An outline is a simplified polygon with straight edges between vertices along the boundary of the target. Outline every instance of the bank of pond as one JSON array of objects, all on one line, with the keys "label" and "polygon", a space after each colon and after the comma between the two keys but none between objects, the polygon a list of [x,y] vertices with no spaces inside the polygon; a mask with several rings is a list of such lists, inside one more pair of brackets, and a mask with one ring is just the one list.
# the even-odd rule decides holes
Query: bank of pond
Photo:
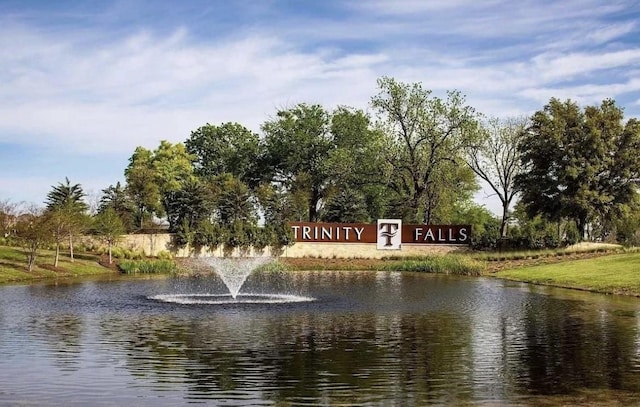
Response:
[{"label": "bank of pond", "polygon": [[[273,271],[363,270],[384,271],[421,272],[470,276],[486,276],[541,285],[546,285],[590,291],[601,293],[640,296],[640,250],[636,248],[629,249],[608,245],[590,245],[582,247],[554,251],[456,254],[418,257],[398,257],[390,256],[382,259],[296,258],[280,258],[263,266]],[[54,251],[43,251],[36,262],[37,266],[30,272],[26,268],[25,255],[20,248],[0,246],[0,283],[25,282],[54,278],[77,277],[108,273],[147,274],[183,274],[190,266],[187,259],[173,259],[167,256],[151,259],[129,254],[124,258],[116,258],[110,265],[104,254],[88,253],[76,253],[73,259],[60,255],[58,266],[54,267]]]}]

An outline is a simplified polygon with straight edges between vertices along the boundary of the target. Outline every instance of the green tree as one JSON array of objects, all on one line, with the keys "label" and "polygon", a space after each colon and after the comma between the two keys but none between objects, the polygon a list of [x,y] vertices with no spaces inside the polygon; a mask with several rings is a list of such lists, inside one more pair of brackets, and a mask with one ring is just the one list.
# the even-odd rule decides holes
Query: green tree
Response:
[{"label": "green tree", "polygon": [[211,178],[226,173],[231,174],[249,185],[253,185],[256,177],[256,171],[255,167],[259,153],[259,139],[258,135],[237,123],[224,123],[219,126],[208,124],[193,131],[185,143],[186,149],[194,158],[195,173],[199,176],[205,178]]},{"label": "green tree", "polygon": [[519,146],[528,123],[528,118],[521,117],[502,120],[495,118],[490,119],[483,127],[484,137],[478,140],[477,144],[472,145],[468,151],[467,162],[469,166],[481,179],[487,183],[500,200],[502,208],[501,231],[501,237],[506,238],[508,233],[509,209],[518,191],[515,181],[516,176],[522,172],[521,154]]},{"label": "green tree", "polygon": [[[365,216],[360,218],[365,218],[375,219],[383,217],[387,206],[386,195],[386,180],[388,176],[385,172],[386,167],[383,158],[383,136],[382,132],[372,127],[370,117],[361,110],[348,107],[340,106],[331,114],[330,127],[332,140],[334,147],[330,152],[325,162],[330,184],[326,197],[327,205],[336,199],[335,195],[353,194],[364,201]],[[335,219],[335,221],[348,221],[345,219]]]},{"label": "green tree", "polygon": [[107,243],[108,253],[108,260],[109,264],[112,264],[112,247],[116,244],[118,240],[125,232],[125,227],[119,215],[113,207],[108,207],[103,211],[99,212],[94,218],[93,223],[93,230],[95,234],[105,242]]},{"label": "green tree", "polygon": [[87,223],[86,212],[88,207],[83,199],[85,195],[80,184],[71,184],[69,179],[65,177],[65,182],[52,187],[52,190],[48,193],[46,202],[47,210],[50,215],[49,219],[52,224],[53,234],[56,246],[56,252],[53,266],[58,267],[60,248],[63,239],[69,237],[70,260],[74,261],[73,239],[75,235],[81,233],[86,227]]},{"label": "green tree", "polygon": [[161,195],[157,180],[157,175],[153,163],[153,153],[149,150],[139,146],[135,150],[129,160],[129,165],[125,170],[126,188],[127,192],[136,208],[134,218],[136,226],[141,229],[147,221],[151,221],[154,215],[162,215]]},{"label": "green tree", "polygon": [[157,149],[153,151],[152,160],[152,165],[155,173],[155,177],[162,200],[165,215],[169,204],[168,200],[172,193],[181,189],[185,183],[193,180],[194,176],[192,161],[194,157],[188,153],[185,145],[181,143],[173,144],[163,139]]},{"label": "green tree", "polygon": [[257,212],[252,194],[249,188],[240,180],[230,174],[225,174],[216,180],[219,190],[217,204],[218,218],[222,226],[230,227],[238,223],[245,225],[255,225],[257,221]]},{"label": "green tree", "polygon": [[267,181],[276,182],[292,193],[306,192],[308,221],[318,221],[321,201],[325,197],[330,183],[326,163],[329,153],[333,148],[329,127],[329,115],[324,108],[319,105],[309,105],[302,103],[290,109],[278,111],[275,120],[265,122],[261,127],[265,134],[264,145],[264,154],[261,160],[261,170]]},{"label": "green tree", "polygon": [[463,162],[462,154],[479,136],[477,114],[473,108],[466,105],[464,97],[457,91],[449,91],[445,100],[432,96],[430,91],[423,89],[421,83],[407,84],[398,82],[391,78],[384,77],[378,80],[379,94],[373,97],[371,103],[381,120],[380,125],[385,135],[385,159],[390,168],[390,186],[398,196],[397,200],[407,201],[410,211],[408,220],[428,223],[432,221],[431,214],[428,210],[427,193],[438,177],[441,164],[447,160],[457,164]]},{"label": "green tree", "polygon": [[367,207],[365,199],[363,195],[357,191],[350,189],[343,189],[329,200],[326,209],[323,214],[322,220],[326,222],[366,223],[372,221],[367,211]]},{"label": "green tree", "polygon": [[115,186],[111,185],[102,191],[103,194],[100,200],[98,211],[99,214],[111,208],[112,208],[120,218],[127,232],[134,231],[134,217],[135,207],[128,194],[126,189],[118,181]]},{"label": "green tree", "polygon": [[40,250],[51,242],[52,238],[51,221],[49,217],[49,213],[36,208],[30,208],[27,212],[18,216],[14,227],[16,240],[20,246],[24,249],[28,271],[32,272],[36,264],[37,257]]},{"label": "green tree", "polygon": [[597,220],[614,220],[634,200],[637,193],[634,183],[640,175],[640,121],[632,119],[624,123],[622,109],[616,106],[614,100],[604,100],[600,106],[588,106],[583,112],[575,102],[568,100],[563,102],[553,98],[544,108],[533,115],[532,124],[524,136],[520,149],[525,170],[515,179],[522,192],[522,200],[530,217],[540,215],[551,221],[558,221],[564,218],[572,219],[576,224],[580,239],[585,239],[588,224]]}]

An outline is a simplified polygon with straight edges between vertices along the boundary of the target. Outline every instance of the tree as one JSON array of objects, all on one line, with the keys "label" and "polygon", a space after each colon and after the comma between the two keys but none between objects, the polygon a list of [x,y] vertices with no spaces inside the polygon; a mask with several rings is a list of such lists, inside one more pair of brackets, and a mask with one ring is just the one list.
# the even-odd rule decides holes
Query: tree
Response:
[{"label": "tree", "polygon": [[191,181],[194,177],[192,162],[194,157],[188,153],[184,144],[180,143],[172,144],[165,140],[162,140],[158,148],[153,152],[152,159],[152,166],[154,170],[156,181],[162,200],[163,209],[165,213],[169,204],[168,199],[172,193],[181,189],[185,183]]},{"label": "tree", "polygon": [[278,111],[275,120],[269,121],[262,125],[262,129],[265,134],[264,145],[265,153],[262,157],[261,164],[264,179],[280,184],[288,191],[294,193],[302,191],[306,194],[308,221],[318,221],[321,201],[325,197],[329,183],[329,177],[326,165],[326,160],[333,146],[329,131],[329,114],[319,105],[309,105],[302,103],[291,109]]},{"label": "tree", "polygon": [[[353,195],[363,202],[366,213],[357,218],[365,218],[376,219],[384,216],[387,204],[385,192],[387,188],[383,149],[383,133],[377,129],[372,128],[370,117],[361,110],[340,105],[331,115],[330,126],[331,135],[334,148],[330,151],[325,163],[330,183],[326,195],[327,205],[336,199],[335,195]],[[347,221],[345,220],[336,219],[336,221]]]},{"label": "tree", "polygon": [[118,181],[115,186],[113,184],[102,190],[103,195],[100,199],[98,210],[99,214],[111,208],[114,210],[121,220],[127,232],[134,230],[134,216],[135,208],[125,188]]},{"label": "tree", "polygon": [[533,115],[531,126],[524,136],[520,149],[525,170],[515,179],[522,192],[522,200],[530,217],[540,214],[548,220],[557,221],[563,218],[572,219],[576,224],[580,239],[585,239],[588,224],[599,218],[610,220],[618,216],[634,199],[637,193],[634,183],[640,176],[640,122],[635,118],[623,123],[623,112],[612,99],[604,100],[600,106],[589,106],[582,111],[575,102],[568,100],[563,102],[553,98],[544,108]]},{"label": "tree", "polygon": [[8,199],[0,200],[0,239],[7,239],[11,237],[14,232],[15,222],[16,224],[19,209],[21,204],[12,202]]},{"label": "tree", "polygon": [[153,155],[151,151],[140,146],[138,146],[129,160],[129,164],[125,171],[125,176],[127,184],[126,188],[127,192],[136,208],[135,217],[135,223],[138,228],[143,228],[145,221],[150,221],[154,215],[162,215],[161,195],[160,189],[157,183],[157,176],[156,171],[153,165]]},{"label": "tree", "polygon": [[366,202],[364,196],[357,191],[350,189],[343,189],[338,193],[327,203],[327,207],[323,215],[322,220],[328,222],[363,223],[371,221],[367,211]]},{"label": "tree", "polygon": [[109,264],[112,264],[112,248],[121,236],[121,235],[125,233],[125,227],[119,215],[113,207],[107,207],[105,210],[99,213],[94,217],[93,228],[95,234],[107,243],[108,251],[108,260]]},{"label": "tree", "polygon": [[23,247],[26,258],[28,271],[32,272],[35,266],[37,257],[40,249],[49,244],[52,238],[51,227],[51,222],[49,218],[49,214],[38,208],[32,207],[25,213],[19,215],[15,224],[15,234],[18,244]]},{"label": "tree", "polygon": [[477,144],[471,146],[468,151],[467,162],[470,168],[483,180],[488,184],[500,200],[502,208],[502,215],[500,233],[502,238],[506,238],[508,233],[509,209],[518,191],[515,182],[516,176],[522,172],[522,164],[519,146],[528,123],[528,118],[521,117],[502,120],[495,118],[490,119],[484,127],[485,137],[479,139]]},{"label": "tree", "polygon": [[252,186],[256,177],[255,167],[259,153],[259,139],[258,135],[239,124],[230,122],[216,126],[208,124],[193,131],[185,143],[186,149],[194,158],[195,173],[199,176],[205,178],[211,178],[225,173],[229,173],[246,183]]},{"label": "tree", "polygon": [[458,165],[463,162],[461,154],[479,135],[476,111],[471,107],[466,105],[464,97],[457,91],[448,91],[446,100],[431,96],[431,91],[424,90],[420,83],[404,84],[386,76],[378,80],[379,94],[373,97],[371,103],[381,119],[380,125],[386,137],[385,158],[391,174],[390,186],[398,195],[398,199],[407,201],[411,212],[409,220],[430,223],[432,219],[427,208],[427,192],[437,179],[441,162],[449,161]]},{"label": "tree", "polygon": [[85,213],[88,208],[87,204],[83,201],[85,195],[80,184],[71,185],[70,180],[65,177],[65,182],[52,187],[52,190],[48,194],[46,203],[52,225],[52,230],[56,245],[56,252],[53,266],[58,267],[60,247],[62,240],[69,237],[70,260],[74,262],[73,237],[84,229],[86,225],[86,220]]}]

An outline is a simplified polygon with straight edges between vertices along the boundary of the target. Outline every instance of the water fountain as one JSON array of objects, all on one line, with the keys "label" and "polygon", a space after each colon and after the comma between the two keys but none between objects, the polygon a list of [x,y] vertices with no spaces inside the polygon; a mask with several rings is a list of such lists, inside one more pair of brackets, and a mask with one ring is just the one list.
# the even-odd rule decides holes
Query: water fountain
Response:
[{"label": "water fountain", "polygon": [[286,293],[247,293],[241,292],[242,287],[251,274],[260,267],[273,261],[272,257],[257,256],[259,257],[213,257],[196,259],[191,262],[190,271],[199,275],[213,272],[222,280],[229,293],[194,293],[160,294],[149,298],[155,300],[183,304],[268,304],[302,302],[314,301],[314,298]]}]

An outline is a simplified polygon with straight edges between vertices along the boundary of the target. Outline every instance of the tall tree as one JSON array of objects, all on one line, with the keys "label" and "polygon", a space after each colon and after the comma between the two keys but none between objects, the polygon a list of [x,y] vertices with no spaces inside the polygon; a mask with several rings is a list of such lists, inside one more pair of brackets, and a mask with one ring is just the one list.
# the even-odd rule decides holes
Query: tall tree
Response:
[{"label": "tall tree", "polygon": [[102,213],[110,208],[112,208],[120,218],[124,226],[126,231],[134,231],[134,217],[135,207],[128,194],[126,188],[122,186],[120,182],[117,182],[116,185],[111,185],[103,190],[98,209],[98,213]]},{"label": "tall tree", "polygon": [[254,183],[256,179],[255,166],[259,150],[259,138],[257,134],[237,123],[228,122],[218,126],[207,124],[192,132],[185,144],[187,150],[194,158],[195,173],[199,176],[205,178],[211,178],[226,173],[230,173],[235,177],[250,185]]},{"label": "tall tree", "polygon": [[359,201],[358,206],[364,204],[365,213],[356,217],[375,219],[383,217],[387,205],[385,192],[386,188],[386,181],[385,166],[383,158],[383,135],[381,131],[372,127],[369,115],[360,110],[344,106],[340,106],[332,112],[330,124],[331,135],[334,146],[325,162],[330,183],[326,196],[327,206],[331,201],[333,206],[331,218],[338,222],[344,222],[354,218],[353,213],[344,212],[345,218],[341,219],[340,211],[336,212],[336,206],[340,201],[347,204],[343,199],[347,196],[352,196]]},{"label": "tall tree", "polygon": [[136,208],[135,219],[135,223],[138,228],[143,228],[145,222],[150,221],[154,215],[162,215],[161,193],[157,181],[157,174],[153,164],[153,153],[149,150],[143,147],[139,146],[135,150],[129,160],[129,164],[125,171],[125,176],[127,184],[126,189],[132,201]]},{"label": "tall tree", "polygon": [[116,210],[112,207],[107,207],[106,209],[95,216],[93,222],[93,229],[96,235],[107,243],[108,255],[108,263],[112,265],[112,248],[117,242],[121,235],[125,233],[125,228],[123,223]]},{"label": "tall tree", "polygon": [[463,162],[461,154],[478,136],[478,116],[473,108],[466,105],[465,98],[457,91],[449,91],[445,100],[431,95],[431,91],[425,90],[420,83],[405,84],[388,77],[384,77],[378,80],[379,94],[373,97],[371,103],[381,119],[381,124],[386,136],[386,160],[393,175],[390,185],[402,199],[407,199],[411,212],[409,220],[429,223],[433,221],[427,208],[427,192],[437,178],[440,164],[445,161],[458,163]]},{"label": "tall tree", "polygon": [[329,183],[329,177],[326,165],[326,160],[334,146],[331,139],[329,128],[329,114],[321,105],[308,105],[303,103],[287,110],[278,111],[275,120],[265,122],[261,127],[265,134],[262,167],[263,176],[283,186],[286,190],[294,192],[294,187],[307,194],[308,210],[308,221],[318,221],[321,201],[325,197]]},{"label": "tall tree", "polygon": [[53,229],[56,246],[56,252],[54,260],[54,266],[58,266],[60,247],[63,239],[69,237],[70,260],[74,262],[73,237],[80,232],[86,227],[86,219],[85,214],[89,206],[84,201],[85,194],[80,184],[71,184],[69,179],[65,177],[65,182],[52,187],[52,190],[48,194],[46,203]]},{"label": "tall tree", "polygon": [[194,174],[192,162],[194,157],[188,153],[185,145],[181,143],[173,144],[163,139],[158,148],[153,151],[152,162],[159,191],[161,195],[164,212],[166,214],[169,203],[168,201],[172,193],[181,189],[185,183],[189,182],[194,178]]},{"label": "tall tree", "polygon": [[589,106],[582,111],[576,103],[570,100],[563,102],[553,97],[544,108],[533,115],[532,124],[524,137],[520,148],[525,169],[516,179],[518,186],[522,191],[522,200],[530,217],[539,214],[550,220],[557,221],[564,217],[575,221],[581,240],[586,237],[587,225],[598,217],[612,218],[633,200],[637,193],[634,183],[640,176],[640,122],[635,118],[624,123],[622,110],[610,99],[603,101],[600,106]]},{"label": "tall tree", "polygon": [[477,144],[471,146],[468,152],[467,162],[469,166],[481,179],[487,183],[500,200],[502,208],[501,229],[501,237],[506,239],[508,232],[509,209],[518,191],[515,181],[516,176],[522,172],[522,164],[519,146],[528,123],[528,118],[524,117],[503,119],[491,118],[483,127],[484,137],[478,140]]}]

